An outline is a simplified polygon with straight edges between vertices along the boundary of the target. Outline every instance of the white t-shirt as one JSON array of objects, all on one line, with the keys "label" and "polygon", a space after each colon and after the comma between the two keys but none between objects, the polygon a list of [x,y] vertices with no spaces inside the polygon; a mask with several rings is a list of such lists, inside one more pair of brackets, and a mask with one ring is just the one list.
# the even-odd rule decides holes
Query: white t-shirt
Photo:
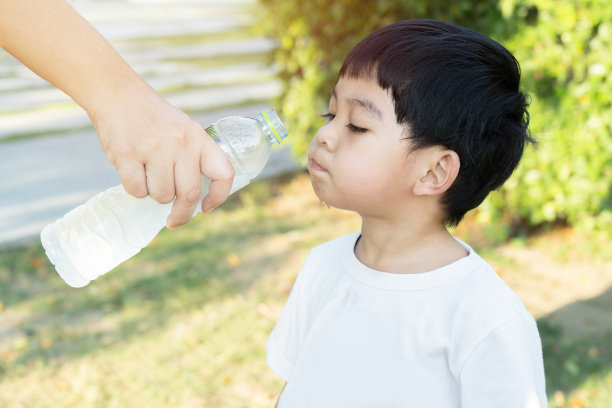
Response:
[{"label": "white t-shirt", "polygon": [[377,271],[362,264],[353,253],[359,232],[326,243],[313,249],[302,268],[283,311],[266,345],[268,364],[287,384],[279,400],[279,408],[315,407],[320,408],[442,408],[465,407],[500,408],[547,408],[545,389],[541,343],[535,322],[518,297],[470,247],[462,243],[470,255],[451,264],[426,273],[412,274],[394,274]]}]

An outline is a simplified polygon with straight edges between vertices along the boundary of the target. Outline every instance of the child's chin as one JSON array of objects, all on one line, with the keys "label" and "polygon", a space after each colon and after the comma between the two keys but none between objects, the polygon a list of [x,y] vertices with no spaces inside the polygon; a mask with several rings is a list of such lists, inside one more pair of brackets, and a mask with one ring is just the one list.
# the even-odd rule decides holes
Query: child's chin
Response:
[{"label": "child's chin", "polygon": [[319,186],[316,180],[311,177],[311,184],[314,192],[317,197],[320,201],[324,201],[327,202],[326,199],[326,194],[323,194],[323,192]]}]

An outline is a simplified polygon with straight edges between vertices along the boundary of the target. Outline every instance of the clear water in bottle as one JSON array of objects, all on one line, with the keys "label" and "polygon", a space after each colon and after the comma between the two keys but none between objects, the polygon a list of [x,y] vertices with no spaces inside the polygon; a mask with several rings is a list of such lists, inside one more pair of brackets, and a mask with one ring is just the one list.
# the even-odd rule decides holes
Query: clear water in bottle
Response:
[{"label": "clear water in bottle", "polygon": [[[151,241],[164,226],[173,204],[160,204],[148,196],[142,199],[136,198],[126,193],[122,185],[118,185],[98,194],[53,223],[46,226],[41,233],[41,241],[48,257],[61,277],[72,287],[82,287],[136,254]],[[270,109],[261,113],[257,118],[231,117],[221,119],[208,127],[206,131],[220,146],[228,156],[235,170],[235,177],[230,194],[245,186],[260,173],[269,158],[271,147],[274,143],[280,143],[288,134],[285,128],[274,110]],[[202,177],[202,198],[206,195],[210,181]]]}]

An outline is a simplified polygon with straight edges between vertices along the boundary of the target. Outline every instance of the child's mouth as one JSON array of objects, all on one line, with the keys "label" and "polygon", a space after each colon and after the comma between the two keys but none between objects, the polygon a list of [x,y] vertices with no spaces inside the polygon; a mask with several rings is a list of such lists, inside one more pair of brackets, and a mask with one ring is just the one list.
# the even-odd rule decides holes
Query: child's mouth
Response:
[{"label": "child's mouth", "polygon": [[327,170],[323,167],[315,160],[312,158],[310,158],[309,163],[308,169],[311,171],[313,171],[326,172]]}]

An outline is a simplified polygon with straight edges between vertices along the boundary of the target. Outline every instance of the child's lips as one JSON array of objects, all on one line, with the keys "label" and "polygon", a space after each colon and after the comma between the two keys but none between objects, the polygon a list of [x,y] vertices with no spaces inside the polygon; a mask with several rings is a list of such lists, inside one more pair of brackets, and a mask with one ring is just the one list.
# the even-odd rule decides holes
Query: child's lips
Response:
[{"label": "child's lips", "polygon": [[327,170],[317,162],[314,158],[310,158],[308,167],[310,171],[316,171],[323,172],[327,172]]}]

